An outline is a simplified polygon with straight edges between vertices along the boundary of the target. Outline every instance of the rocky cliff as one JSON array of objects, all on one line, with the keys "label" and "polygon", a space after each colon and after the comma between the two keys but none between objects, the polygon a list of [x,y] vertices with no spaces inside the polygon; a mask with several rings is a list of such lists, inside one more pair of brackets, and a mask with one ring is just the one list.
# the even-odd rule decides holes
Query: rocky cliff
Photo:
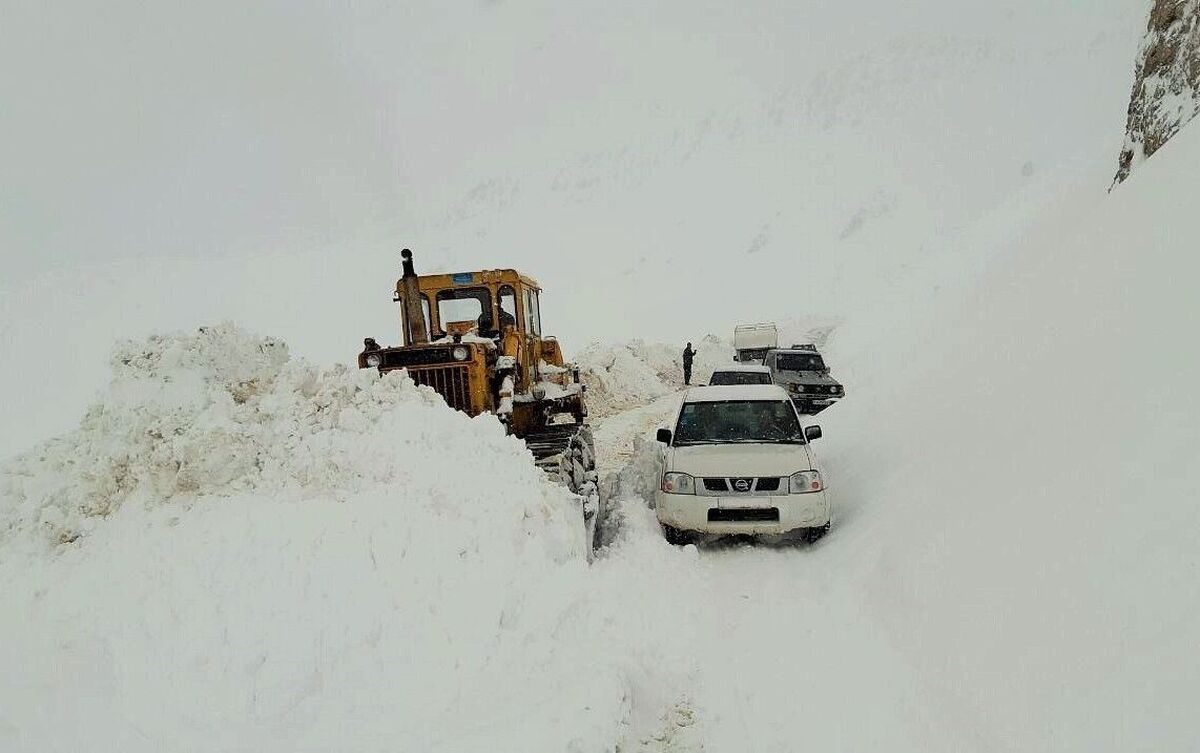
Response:
[{"label": "rocky cliff", "polygon": [[1119,166],[1113,184],[1123,182],[1137,163],[1151,156],[1200,111],[1200,0],[1154,0],[1148,23],[1147,33],[1139,52],[1134,83],[1129,106],[1125,142],[1119,158]]}]

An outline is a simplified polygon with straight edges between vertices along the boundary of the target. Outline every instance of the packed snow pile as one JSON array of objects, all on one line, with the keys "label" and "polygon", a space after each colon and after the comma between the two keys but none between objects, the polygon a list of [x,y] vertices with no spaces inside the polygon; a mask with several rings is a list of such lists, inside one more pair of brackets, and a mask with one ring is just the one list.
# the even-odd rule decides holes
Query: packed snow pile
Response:
[{"label": "packed snow pile", "polygon": [[1154,0],[1138,57],[1135,79],[1128,110],[1125,142],[1120,154],[1115,183],[1123,182],[1137,164],[1151,156],[1186,125],[1200,110],[1200,0]]},{"label": "packed snow pile", "polygon": [[[650,719],[677,694],[645,679],[627,660],[583,648],[623,619],[604,603],[587,600],[589,585],[578,502],[534,467],[526,450],[491,417],[467,418],[403,375],[318,367],[289,357],[283,344],[227,325],[122,344],[113,359],[113,382],[76,431],[34,449],[5,470],[0,495],[0,636],[6,672],[0,673],[0,749],[7,751],[316,750],[611,750],[637,731],[647,692]],[[652,638],[640,650],[662,655],[670,649]],[[532,707],[542,721],[527,724]]]},{"label": "packed snow pile", "polygon": [[[442,398],[398,375],[380,379],[377,373],[338,366],[326,371],[289,355],[285,344],[225,325],[119,344],[112,358],[113,379],[105,395],[88,410],[77,430],[24,454],[8,467],[4,477],[5,504],[0,513],[6,528],[38,523],[59,540],[70,540],[131,498],[149,507],[177,499],[240,492],[294,490],[305,494],[344,493],[374,482],[396,482],[411,478],[417,445],[440,447],[438,462],[448,468],[479,467],[490,455],[476,452],[475,441],[500,454],[495,464],[528,465],[523,447],[491,420],[470,421],[445,409]],[[471,442],[453,439],[456,431],[478,432]],[[530,468],[526,482],[539,478]]]},{"label": "packed snow pile", "polygon": [[[586,386],[589,411],[594,416],[603,417],[639,406],[682,388],[684,383],[682,356],[684,344],[648,343],[640,339],[615,344],[593,343],[576,355],[575,361],[580,367],[581,379]],[[710,333],[692,345],[697,352],[693,368],[692,384],[705,384],[715,367],[732,363],[732,344]]]},{"label": "packed snow pile", "polygon": [[[575,361],[580,367],[581,379],[586,386],[589,411],[596,418],[603,418],[638,407],[683,388],[682,352],[685,344],[651,343],[637,339],[618,343],[593,343],[576,355]],[[779,325],[779,346],[784,347],[800,343],[813,344],[822,349],[829,345],[840,323],[840,317],[810,317],[784,320]],[[734,349],[731,341],[709,333],[692,345],[696,352],[691,384],[702,385],[708,382],[714,370],[734,363]]]}]

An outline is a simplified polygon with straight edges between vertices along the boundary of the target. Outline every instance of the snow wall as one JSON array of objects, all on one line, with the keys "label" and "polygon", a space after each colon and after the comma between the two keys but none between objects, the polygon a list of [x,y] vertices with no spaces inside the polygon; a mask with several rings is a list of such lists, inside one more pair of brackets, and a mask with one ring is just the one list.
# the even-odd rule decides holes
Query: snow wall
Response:
[{"label": "snow wall", "polygon": [[[617,343],[592,343],[577,354],[574,359],[580,367],[581,379],[586,386],[589,411],[594,417],[604,417],[639,406],[683,388],[682,352],[686,343],[676,345],[648,342],[640,339]],[[734,363],[732,343],[712,333],[692,342],[697,353],[693,366],[692,384],[706,383],[715,368]]]},{"label": "snow wall", "polygon": [[[333,750],[610,750],[638,725],[632,711],[639,662],[586,648],[623,625],[588,594],[604,587],[588,579],[578,501],[535,469],[526,450],[491,417],[472,419],[446,408],[440,397],[404,377],[338,367],[325,371],[290,357],[284,344],[227,325],[121,344],[113,355],[113,380],[74,431],[27,452],[4,469],[0,486],[0,751]],[[644,650],[662,654],[666,649],[650,640]]]},{"label": "snow wall", "polygon": [[1006,751],[1194,750],[1197,737],[1193,711],[1200,692],[1200,577],[1200,505],[1199,355],[1193,345],[1197,310],[1194,202],[1199,193],[1200,130],[1190,128],[1107,198],[1092,183],[1042,206],[1015,239],[994,249],[976,278],[963,285],[960,268],[936,270],[926,286],[882,303],[839,331],[830,358],[848,386],[848,399],[817,417],[826,434],[820,447],[836,497],[837,563],[848,587],[859,590],[864,611],[902,654],[937,709],[939,727],[956,730],[971,749]]}]

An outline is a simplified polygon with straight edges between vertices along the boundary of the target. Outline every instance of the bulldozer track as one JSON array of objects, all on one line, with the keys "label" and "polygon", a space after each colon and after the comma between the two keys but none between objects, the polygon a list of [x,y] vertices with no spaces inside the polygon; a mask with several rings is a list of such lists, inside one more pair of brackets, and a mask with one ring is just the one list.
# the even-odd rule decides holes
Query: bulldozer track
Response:
[{"label": "bulldozer track", "polygon": [[582,511],[589,552],[595,548],[595,533],[602,505],[596,468],[594,442],[590,426],[583,424],[560,424],[548,426],[534,434],[525,436],[525,442],[537,465],[552,479],[565,486],[582,499]]}]

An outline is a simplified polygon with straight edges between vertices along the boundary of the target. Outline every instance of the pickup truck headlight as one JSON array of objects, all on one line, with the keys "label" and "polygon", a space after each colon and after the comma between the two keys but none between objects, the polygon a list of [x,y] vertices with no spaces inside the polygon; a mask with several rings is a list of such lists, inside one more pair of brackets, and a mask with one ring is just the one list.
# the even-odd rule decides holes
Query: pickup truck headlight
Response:
[{"label": "pickup truck headlight", "polygon": [[365,362],[368,367],[379,367],[381,363],[381,356],[377,354],[368,354],[365,359]]},{"label": "pickup truck headlight", "polygon": [[790,477],[790,493],[795,494],[800,494],[817,492],[823,490],[823,483],[819,472],[813,470],[797,472]]},{"label": "pickup truck headlight", "polygon": [[663,475],[660,488],[664,493],[679,494],[695,494],[695,480],[691,475],[683,473],[669,473]]}]

